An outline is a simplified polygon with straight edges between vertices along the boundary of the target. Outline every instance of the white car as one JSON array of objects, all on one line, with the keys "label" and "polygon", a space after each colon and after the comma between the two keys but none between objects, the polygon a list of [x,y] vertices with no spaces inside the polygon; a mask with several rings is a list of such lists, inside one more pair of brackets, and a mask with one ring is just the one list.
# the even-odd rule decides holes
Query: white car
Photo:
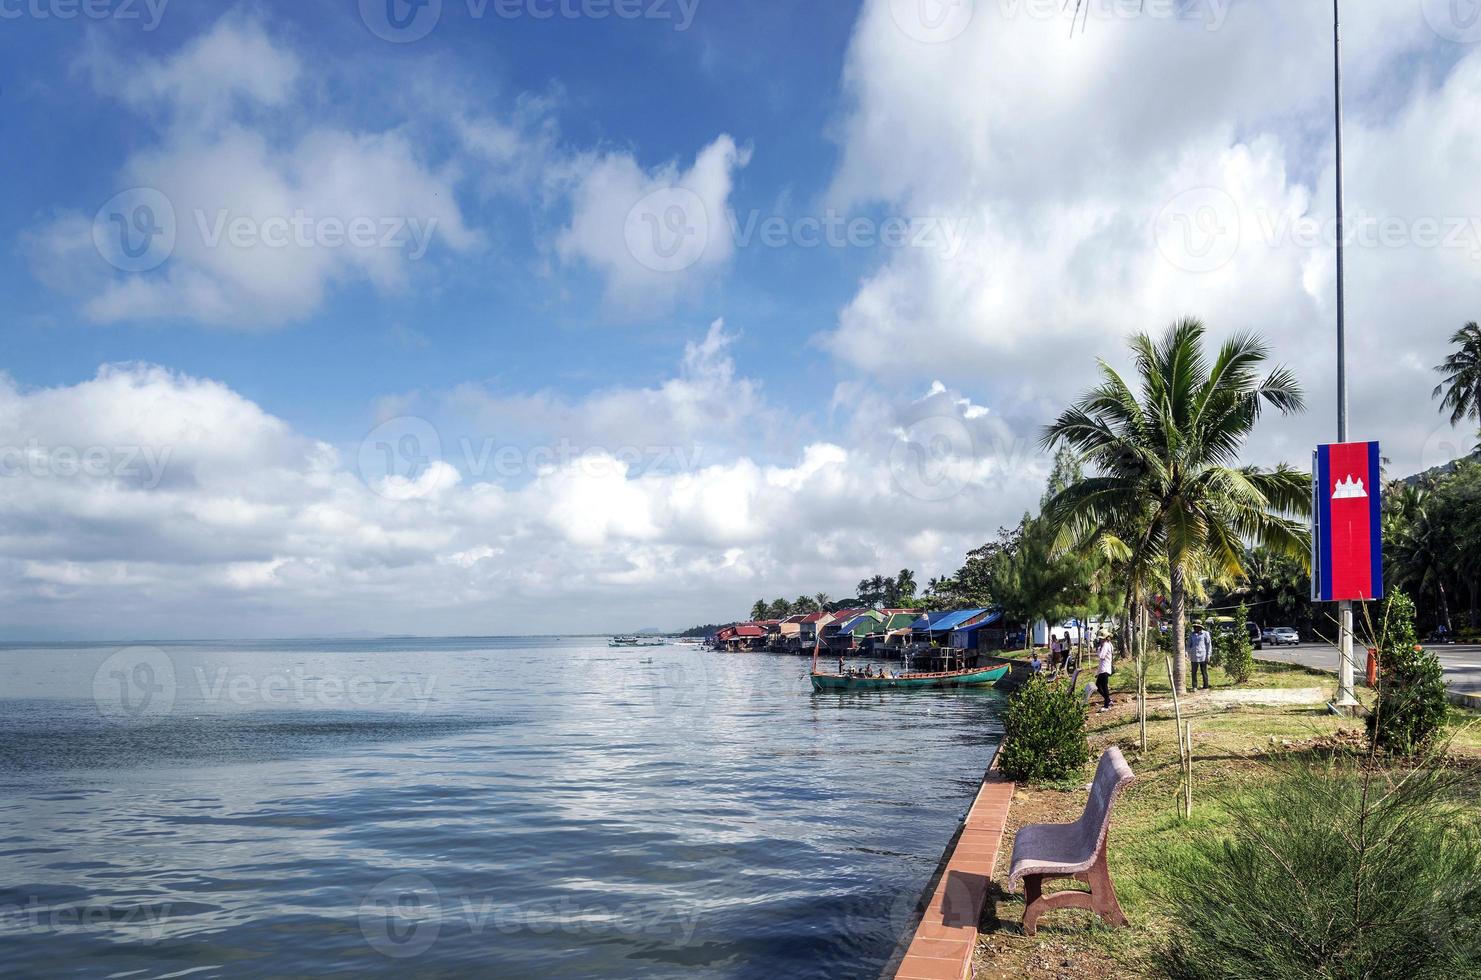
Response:
[{"label": "white car", "polygon": [[1300,637],[1296,630],[1290,627],[1275,627],[1265,630],[1263,636],[1264,642],[1272,646],[1295,645],[1300,644]]}]

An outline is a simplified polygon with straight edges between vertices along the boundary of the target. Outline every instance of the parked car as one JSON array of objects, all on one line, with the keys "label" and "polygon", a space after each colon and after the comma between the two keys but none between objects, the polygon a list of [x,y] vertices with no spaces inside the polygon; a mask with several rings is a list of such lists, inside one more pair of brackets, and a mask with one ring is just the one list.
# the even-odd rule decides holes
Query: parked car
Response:
[{"label": "parked car", "polygon": [[1295,629],[1290,627],[1273,627],[1264,631],[1263,642],[1272,646],[1297,645],[1301,642],[1299,635]]},{"label": "parked car", "polygon": [[1253,623],[1246,623],[1249,639],[1254,649],[1259,650],[1263,650],[1263,634],[1259,627]]}]

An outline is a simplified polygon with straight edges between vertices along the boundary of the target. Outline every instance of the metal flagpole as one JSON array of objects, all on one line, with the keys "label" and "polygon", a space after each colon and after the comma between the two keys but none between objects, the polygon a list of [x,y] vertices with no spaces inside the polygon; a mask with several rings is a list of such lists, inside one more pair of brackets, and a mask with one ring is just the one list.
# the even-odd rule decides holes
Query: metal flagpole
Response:
[{"label": "metal flagpole", "polygon": [[[1348,439],[1348,407],[1345,359],[1345,216],[1342,143],[1343,122],[1341,32],[1340,27],[1340,0],[1333,0],[1334,72],[1336,159],[1335,173],[1336,201],[1337,351],[1338,442],[1345,443]],[[1339,681],[1336,704],[1342,708],[1357,705],[1354,695],[1353,624],[1353,605],[1350,600],[1339,603],[1339,644],[1340,658]]]}]

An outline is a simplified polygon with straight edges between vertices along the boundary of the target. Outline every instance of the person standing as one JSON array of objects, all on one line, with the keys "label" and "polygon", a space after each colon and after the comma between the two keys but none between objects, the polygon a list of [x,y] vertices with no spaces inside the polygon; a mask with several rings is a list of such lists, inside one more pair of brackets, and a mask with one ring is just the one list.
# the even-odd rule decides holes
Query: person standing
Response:
[{"label": "person standing", "polygon": [[1202,687],[1206,690],[1210,688],[1208,666],[1211,655],[1211,637],[1205,630],[1202,622],[1195,622],[1189,642],[1189,650],[1192,663],[1192,673],[1189,680],[1190,689],[1197,689],[1200,670],[1202,677]]},{"label": "person standing", "polygon": [[1096,688],[1103,698],[1103,706],[1098,710],[1102,712],[1109,711],[1112,706],[1109,685],[1111,676],[1114,670],[1114,645],[1109,632],[1104,630],[1099,635],[1096,651],[1098,663],[1096,681]]}]

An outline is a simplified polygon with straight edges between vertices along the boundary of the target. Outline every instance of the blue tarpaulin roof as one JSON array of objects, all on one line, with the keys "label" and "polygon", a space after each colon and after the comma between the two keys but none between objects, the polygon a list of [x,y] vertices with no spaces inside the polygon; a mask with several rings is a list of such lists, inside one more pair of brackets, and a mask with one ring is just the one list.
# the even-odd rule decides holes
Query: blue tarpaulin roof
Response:
[{"label": "blue tarpaulin roof", "polygon": [[912,622],[910,628],[913,630],[920,630],[922,631],[935,628],[933,624],[946,617],[953,614],[948,611],[936,611],[932,612],[927,612]]},{"label": "blue tarpaulin roof", "polygon": [[983,608],[960,610],[950,613],[942,619],[933,622],[929,627],[932,632],[936,632],[954,629],[966,622],[989,611]]},{"label": "blue tarpaulin roof", "polygon": [[979,622],[957,627],[954,632],[959,633],[969,633],[999,621],[1002,617],[1002,611],[993,611]]}]

